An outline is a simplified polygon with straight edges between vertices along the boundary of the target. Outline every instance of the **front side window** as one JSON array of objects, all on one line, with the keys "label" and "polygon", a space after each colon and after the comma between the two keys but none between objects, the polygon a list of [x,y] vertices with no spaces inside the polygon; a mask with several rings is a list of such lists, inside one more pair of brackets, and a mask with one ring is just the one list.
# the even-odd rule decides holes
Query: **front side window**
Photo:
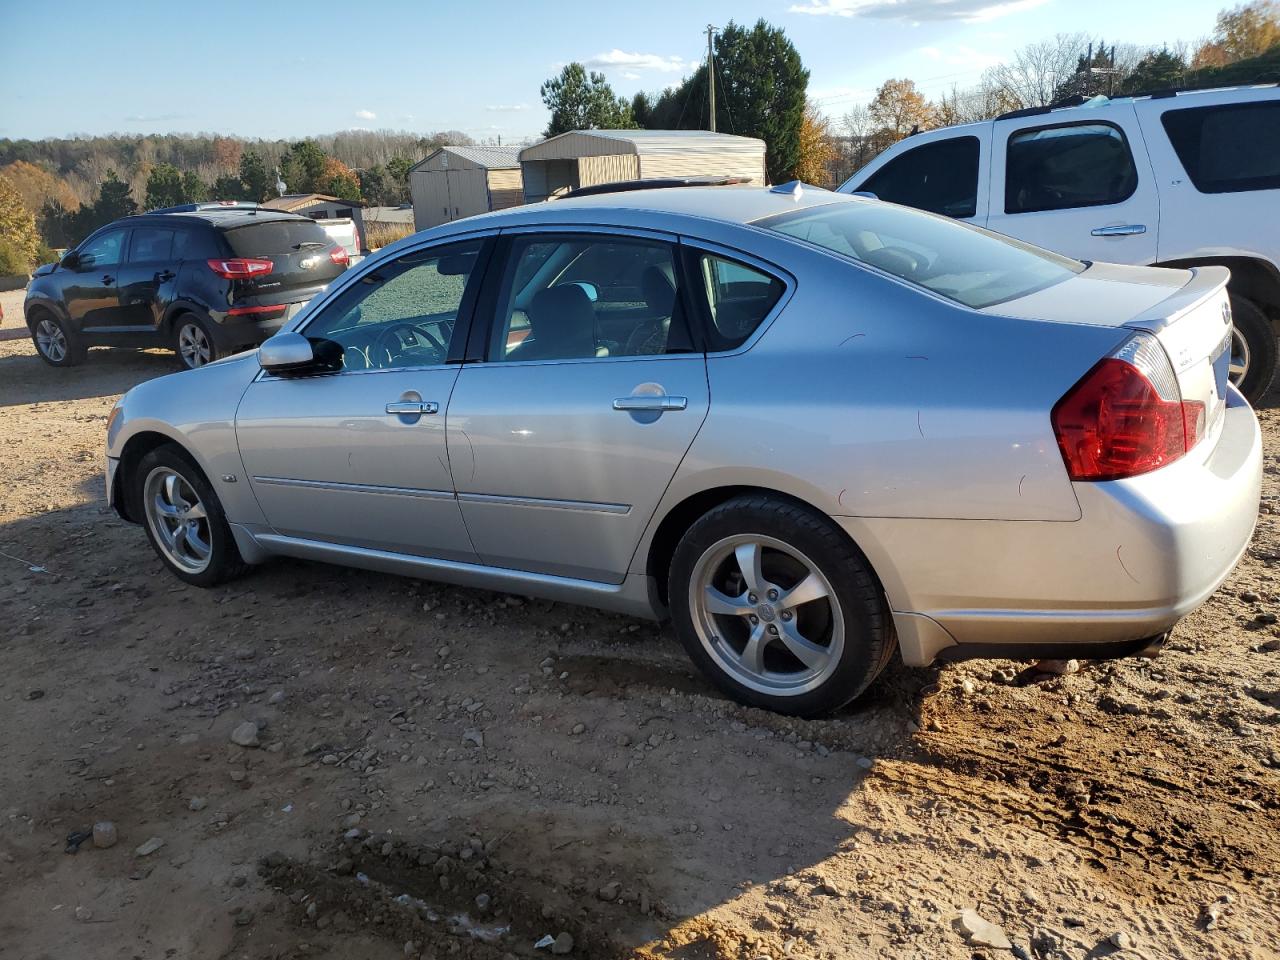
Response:
[{"label": "front side window", "polygon": [[672,244],[646,239],[555,235],[515,237],[499,295],[498,311],[487,359],[494,361],[557,360],[653,355],[689,349]]},{"label": "front side window", "polygon": [[146,263],[162,261],[167,262],[172,258],[174,230],[147,226],[140,226],[133,229],[128,258],[130,263]]},{"label": "front side window", "polygon": [[736,348],[749,338],[773,309],[785,290],[785,285],[778,279],[751,266],[713,254],[701,253],[698,257],[699,273],[705,289],[705,296],[711,323],[709,349],[713,351]]},{"label": "front side window", "polygon": [[980,143],[977,137],[966,136],[952,138],[922,145],[909,150],[887,163],[861,185],[860,190],[874,193],[879,199],[957,218],[973,217],[976,213],[979,170]]},{"label": "front side window", "polygon": [[376,267],[344,290],[301,332],[314,342],[328,341],[338,345],[326,352],[343,354],[343,371],[395,369],[441,365],[447,361],[458,317],[479,263],[482,241],[470,241],[411,253]]},{"label": "front side window", "polygon": [[756,225],[799,239],[866,264],[959,303],[978,309],[1033,293],[1073,276],[1085,268],[1081,263],[992,232],[927,213],[876,203],[851,200],[799,210],[758,221]]},{"label": "front side window", "polygon": [[1224,193],[1280,189],[1280,101],[1265,101],[1166,111],[1160,119],[1179,159],[1196,189],[1203,193]]},{"label": "front side window", "polygon": [[1023,130],[1009,136],[1006,159],[1005,212],[1010,214],[1056,210],[1114,204],[1131,197],[1137,186],[1137,171],[1126,139],[1118,127],[1105,123],[1083,123]]},{"label": "front side window", "polygon": [[116,266],[122,262],[123,242],[125,235],[125,230],[112,230],[91,239],[79,251],[79,269],[97,269]]}]

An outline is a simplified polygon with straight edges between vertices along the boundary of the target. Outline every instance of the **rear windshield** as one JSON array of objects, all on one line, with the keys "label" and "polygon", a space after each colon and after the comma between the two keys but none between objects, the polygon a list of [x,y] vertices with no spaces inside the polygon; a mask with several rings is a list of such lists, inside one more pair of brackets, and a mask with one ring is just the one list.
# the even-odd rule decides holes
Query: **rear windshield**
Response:
[{"label": "rear windshield", "polygon": [[319,244],[325,247],[333,245],[322,227],[310,220],[277,220],[239,226],[226,230],[225,235],[235,255],[241,257],[268,257],[296,252],[301,244]]},{"label": "rear windshield", "polygon": [[1162,123],[1179,158],[1197,190],[1204,193],[1242,192],[1280,188],[1280,102],[1272,100],[1166,111],[1161,117]]},{"label": "rear windshield", "polygon": [[1021,297],[1057,283],[1083,271],[1084,264],[991,232],[935,215],[872,201],[852,201],[819,206],[778,215],[755,224],[833,251],[879,269],[969,307],[980,308]]}]

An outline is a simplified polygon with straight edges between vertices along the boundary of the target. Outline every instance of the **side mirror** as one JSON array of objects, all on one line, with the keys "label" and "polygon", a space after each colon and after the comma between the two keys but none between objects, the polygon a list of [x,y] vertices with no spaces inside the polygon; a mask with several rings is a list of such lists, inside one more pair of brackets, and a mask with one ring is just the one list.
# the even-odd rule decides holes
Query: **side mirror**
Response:
[{"label": "side mirror", "polygon": [[79,266],[81,261],[80,254],[73,250],[67,252],[60,261],[60,265],[69,270],[76,270]]},{"label": "side mirror", "polygon": [[261,344],[258,353],[259,362],[262,369],[273,374],[286,374],[306,372],[317,372],[330,367],[317,358],[316,351],[311,341],[300,334],[293,332],[282,332],[271,337]]}]

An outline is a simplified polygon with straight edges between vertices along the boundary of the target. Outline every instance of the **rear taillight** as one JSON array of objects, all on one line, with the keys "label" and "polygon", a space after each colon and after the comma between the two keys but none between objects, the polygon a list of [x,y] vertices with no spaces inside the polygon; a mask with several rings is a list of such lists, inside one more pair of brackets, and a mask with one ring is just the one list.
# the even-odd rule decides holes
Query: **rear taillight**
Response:
[{"label": "rear taillight", "polygon": [[1196,444],[1205,430],[1205,406],[1200,401],[1183,401],[1172,366],[1159,343],[1149,335],[1139,333],[1091,369],[1055,406],[1050,419],[1071,480],[1084,481],[1114,480],[1146,473],[1177,460]]},{"label": "rear taillight", "polygon": [[332,262],[345,268],[349,266],[350,260],[348,252],[342,246],[336,246],[331,249],[329,254]]},{"label": "rear taillight", "polygon": [[232,258],[230,259],[211,259],[206,262],[211,270],[224,279],[244,279],[268,275],[272,272],[274,264],[270,259],[248,258]]}]

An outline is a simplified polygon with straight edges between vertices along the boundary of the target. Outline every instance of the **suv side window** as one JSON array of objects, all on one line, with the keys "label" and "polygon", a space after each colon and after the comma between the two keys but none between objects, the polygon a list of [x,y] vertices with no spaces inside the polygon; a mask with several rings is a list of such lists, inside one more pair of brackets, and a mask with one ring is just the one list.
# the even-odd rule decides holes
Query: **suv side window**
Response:
[{"label": "suv side window", "polygon": [[1169,110],[1162,115],[1161,122],[1179,159],[1196,189],[1203,193],[1232,193],[1280,188],[1280,102],[1272,100],[1196,108]]},{"label": "suv side window", "polygon": [[122,261],[123,243],[127,231],[120,229],[106,232],[95,237],[78,250],[79,258],[78,270],[99,269],[118,266]]},{"label": "suv side window", "polygon": [[446,364],[458,316],[471,289],[475,286],[483,241],[477,240],[445,245],[408,253],[393,261],[382,264],[342,291],[301,332],[313,341],[329,341],[341,349],[344,371],[398,369]]},{"label": "suv side window", "polygon": [[1009,136],[1006,158],[1005,212],[1011,214],[1114,204],[1131,197],[1137,188],[1137,172],[1128,143],[1120,129],[1108,123],[1078,123],[1021,130]]},{"label": "suv side window", "polygon": [[698,275],[702,280],[710,322],[708,351],[730,350],[739,346],[749,338],[773,309],[786,289],[782,281],[752,266],[711,253],[697,253]]},{"label": "suv side window", "polygon": [[226,255],[220,248],[216,231],[211,228],[185,226],[175,229],[172,256],[175,261],[200,260],[224,256]]},{"label": "suv side window", "polygon": [[957,218],[973,217],[976,213],[979,172],[980,143],[977,137],[961,136],[928,143],[908,150],[885,165],[860,186],[859,190],[873,192],[879,199]]},{"label": "suv side window", "polygon": [[167,262],[172,258],[174,230],[149,226],[138,226],[133,229],[129,248],[128,263]]},{"label": "suv side window", "polygon": [[513,238],[499,297],[497,317],[487,355],[490,361],[563,360],[657,355],[690,349],[672,244],[664,241],[591,235],[526,235]]}]

